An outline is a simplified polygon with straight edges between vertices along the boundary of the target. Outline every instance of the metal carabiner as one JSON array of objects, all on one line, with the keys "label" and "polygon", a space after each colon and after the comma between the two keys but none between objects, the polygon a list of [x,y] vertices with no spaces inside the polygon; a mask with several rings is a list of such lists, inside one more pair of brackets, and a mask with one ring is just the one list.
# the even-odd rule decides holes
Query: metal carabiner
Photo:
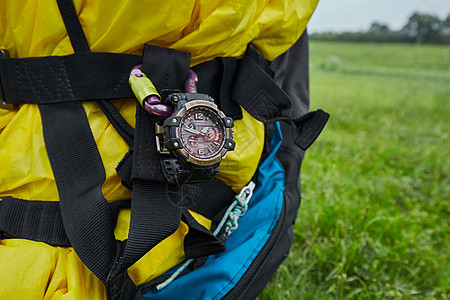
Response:
[{"label": "metal carabiner", "polygon": [[196,73],[191,69],[189,71],[189,76],[185,82],[185,90],[189,93],[197,93],[197,87],[198,77]]},{"label": "metal carabiner", "polygon": [[129,83],[131,87],[133,92],[143,108],[147,110],[150,113],[164,119],[170,117],[173,112],[173,108],[170,106],[162,103],[160,95],[151,81],[140,69],[142,65],[137,65],[131,70],[129,78]]},{"label": "metal carabiner", "polygon": [[[142,65],[137,65],[131,70],[129,79],[129,83],[131,87],[133,92],[143,108],[145,108],[148,112],[152,114],[160,117],[164,119],[170,117],[173,112],[173,107],[169,105],[161,103],[161,97],[158,92],[154,85],[148,77],[143,73],[141,69]],[[197,93],[197,89],[196,85],[198,81],[198,77],[196,73],[191,69],[189,71],[189,76],[185,82],[185,90],[189,93]]]}]

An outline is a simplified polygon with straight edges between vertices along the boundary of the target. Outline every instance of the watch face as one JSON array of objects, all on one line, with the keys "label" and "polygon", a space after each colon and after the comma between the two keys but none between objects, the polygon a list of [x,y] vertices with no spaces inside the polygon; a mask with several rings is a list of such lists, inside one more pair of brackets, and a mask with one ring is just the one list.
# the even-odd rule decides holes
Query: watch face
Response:
[{"label": "watch face", "polygon": [[180,124],[180,137],[184,145],[185,150],[191,155],[199,159],[206,159],[216,156],[221,150],[224,143],[224,135],[225,127],[221,119],[215,111],[207,107],[196,107],[187,111],[183,117]]}]

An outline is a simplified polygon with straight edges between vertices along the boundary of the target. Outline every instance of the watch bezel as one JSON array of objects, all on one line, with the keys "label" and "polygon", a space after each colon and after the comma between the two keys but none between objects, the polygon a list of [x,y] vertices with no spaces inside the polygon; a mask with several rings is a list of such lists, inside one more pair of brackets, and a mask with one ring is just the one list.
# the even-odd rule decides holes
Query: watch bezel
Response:
[{"label": "watch bezel", "polygon": [[[225,157],[228,152],[228,149],[234,149],[233,132],[231,128],[233,126],[231,118],[227,118],[223,112],[219,110],[216,104],[208,100],[194,99],[185,103],[165,122],[165,126],[170,126],[171,128],[165,132],[168,133],[166,141],[166,147],[174,152],[176,156],[178,156],[188,163],[199,166],[210,166],[218,163]],[[208,158],[199,158],[192,155],[186,150],[181,138],[180,129],[181,121],[189,110],[201,107],[205,107],[217,114],[219,119],[222,121],[224,130],[224,141],[216,155]]]}]

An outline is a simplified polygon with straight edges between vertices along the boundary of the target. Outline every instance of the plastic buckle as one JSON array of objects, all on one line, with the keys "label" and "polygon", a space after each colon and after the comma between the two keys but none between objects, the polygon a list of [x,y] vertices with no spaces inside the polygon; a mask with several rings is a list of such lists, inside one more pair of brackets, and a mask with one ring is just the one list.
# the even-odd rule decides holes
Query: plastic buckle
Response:
[{"label": "plastic buckle", "polygon": [[[0,109],[13,110],[16,108],[16,105],[12,104],[8,104],[5,102],[5,98],[3,92],[1,81],[1,77],[0,79]],[[10,57],[8,50],[4,49],[0,49],[0,58]]]}]

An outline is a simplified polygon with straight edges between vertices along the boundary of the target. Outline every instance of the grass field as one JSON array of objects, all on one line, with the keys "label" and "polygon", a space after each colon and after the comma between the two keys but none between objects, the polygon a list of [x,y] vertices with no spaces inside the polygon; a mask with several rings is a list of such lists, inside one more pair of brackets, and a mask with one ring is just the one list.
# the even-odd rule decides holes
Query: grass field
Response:
[{"label": "grass field", "polygon": [[308,151],[302,169],[303,198],[297,223],[294,243],[290,254],[259,299],[450,299],[450,293],[450,119],[450,46],[431,46],[314,42],[310,44],[311,67],[311,109],[322,108],[332,115],[322,135]]}]

